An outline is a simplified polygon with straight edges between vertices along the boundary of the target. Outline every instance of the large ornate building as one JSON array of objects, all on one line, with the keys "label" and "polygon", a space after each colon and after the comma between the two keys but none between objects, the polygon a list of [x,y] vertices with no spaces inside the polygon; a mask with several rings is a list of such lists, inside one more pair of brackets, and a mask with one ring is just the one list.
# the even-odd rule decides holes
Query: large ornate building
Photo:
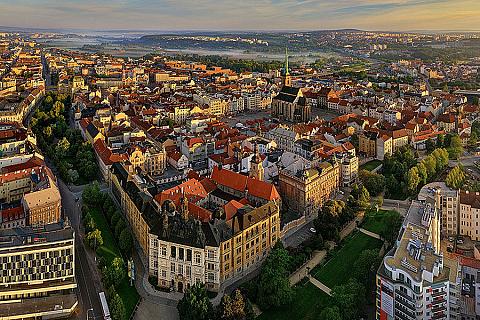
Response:
[{"label": "large ornate building", "polygon": [[311,106],[309,105],[300,88],[291,87],[291,77],[289,73],[288,60],[288,54],[287,52],[285,64],[283,82],[283,86],[279,94],[272,99],[272,116],[284,120],[292,122],[309,122],[311,115]]},{"label": "large ornate building", "polygon": [[[179,185],[162,191],[154,196],[156,188],[143,181],[137,174],[136,178],[119,163],[114,163],[112,167],[111,178],[111,191],[121,207],[142,250],[141,255],[148,259],[149,274],[157,278],[158,286],[181,292],[198,282],[204,283],[210,291],[218,291],[226,280],[234,281],[259,265],[267,253],[280,238],[280,196],[274,186],[257,178],[247,176],[219,167],[215,167],[210,178],[206,178],[202,180],[190,179]],[[261,163],[255,172],[261,171]]]},{"label": "large ornate building", "polygon": [[279,176],[279,187],[282,198],[282,202],[287,208],[307,217],[309,219],[314,218],[319,209],[340,186],[340,165],[336,162],[321,162],[318,166],[310,168],[306,167],[303,163],[296,162],[280,171]]}]

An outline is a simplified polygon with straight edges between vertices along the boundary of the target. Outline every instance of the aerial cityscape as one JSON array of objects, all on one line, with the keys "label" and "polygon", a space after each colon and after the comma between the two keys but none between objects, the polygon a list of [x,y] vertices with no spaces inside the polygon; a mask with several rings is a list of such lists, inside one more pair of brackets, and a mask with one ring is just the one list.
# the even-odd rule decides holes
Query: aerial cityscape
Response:
[{"label": "aerial cityscape", "polygon": [[294,0],[258,1],[172,0],[78,1],[0,0],[0,319],[209,320],[353,320],[357,319],[396,320],[480,320],[480,22],[479,0]]}]

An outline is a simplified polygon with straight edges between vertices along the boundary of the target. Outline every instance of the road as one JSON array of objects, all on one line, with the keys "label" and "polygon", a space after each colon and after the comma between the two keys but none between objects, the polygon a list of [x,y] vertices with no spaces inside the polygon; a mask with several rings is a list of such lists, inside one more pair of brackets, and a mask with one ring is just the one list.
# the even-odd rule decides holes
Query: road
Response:
[{"label": "road", "polygon": [[[75,201],[76,197],[80,198],[79,194],[72,193],[64,183],[58,178],[58,184],[62,199],[62,206],[64,215],[70,222],[75,231],[75,247],[76,275],[78,288],[77,289],[77,295],[79,299],[79,309],[77,312],[77,319],[85,319],[88,310],[93,308],[93,316],[99,318],[102,314],[102,309],[97,290],[93,279],[97,279],[99,275],[93,273],[98,271],[92,269],[88,262],[84,244],[80,236],[81,214],[81,210],[80,209],[81,203]],[[90,310],[90,316],[92,314]]]},{"label": "road", "polygon": [[310,230],[313,226],[313,222],[308,222],[302,226],[287,233],[285,237],[282,240],[283,244],[287,247],[298,247],[299,245],[313,236],[313,234]]}]

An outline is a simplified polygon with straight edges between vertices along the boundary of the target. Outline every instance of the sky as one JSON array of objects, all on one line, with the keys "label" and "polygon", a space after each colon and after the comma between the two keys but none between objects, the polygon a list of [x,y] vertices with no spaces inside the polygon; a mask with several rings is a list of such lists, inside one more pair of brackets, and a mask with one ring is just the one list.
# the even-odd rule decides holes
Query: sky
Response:
[{"label": "sky", "polygon": [[417,30],[463,30],[480,30],[480,0],[80,0],[0,0],[0,26],[39,28],[107,30],[238,30],[316,30],[350,28],[367,30],[404,31]]}]

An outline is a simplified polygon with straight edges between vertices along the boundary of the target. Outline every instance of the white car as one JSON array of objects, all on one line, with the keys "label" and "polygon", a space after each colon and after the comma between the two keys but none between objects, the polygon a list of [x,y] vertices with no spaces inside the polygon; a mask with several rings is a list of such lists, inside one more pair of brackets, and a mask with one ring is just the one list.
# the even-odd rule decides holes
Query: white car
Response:
[{"label": "white car", "polygon": [[312,227],[313,228],[308,229],[311,231],[309,232],[316,233],[316,229]]}]

